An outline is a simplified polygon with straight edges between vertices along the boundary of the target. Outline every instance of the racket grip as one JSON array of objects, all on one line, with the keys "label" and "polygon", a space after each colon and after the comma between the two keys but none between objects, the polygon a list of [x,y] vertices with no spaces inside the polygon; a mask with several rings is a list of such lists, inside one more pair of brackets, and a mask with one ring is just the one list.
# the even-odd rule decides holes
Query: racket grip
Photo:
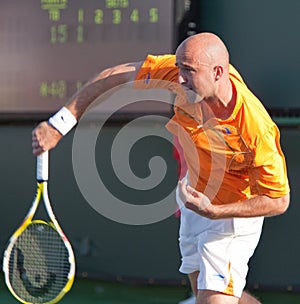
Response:
[{"label": "racket grip", "polygon": [[47,151],[37,156],[37,164],[36,175],[37,182],[48,181],[48,163],[49,155],[48,151]]}]

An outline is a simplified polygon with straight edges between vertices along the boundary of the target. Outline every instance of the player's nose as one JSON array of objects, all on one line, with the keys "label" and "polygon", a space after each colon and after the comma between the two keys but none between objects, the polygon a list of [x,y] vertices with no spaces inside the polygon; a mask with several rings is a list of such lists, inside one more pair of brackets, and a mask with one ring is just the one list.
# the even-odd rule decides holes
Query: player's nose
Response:
[{"label": "player's nose", "polygon": [[182,73],[179,73],[178,76],[178,83],[182,85],[186,84],[186,82],[187,82],[185,77],[184,77]]}]

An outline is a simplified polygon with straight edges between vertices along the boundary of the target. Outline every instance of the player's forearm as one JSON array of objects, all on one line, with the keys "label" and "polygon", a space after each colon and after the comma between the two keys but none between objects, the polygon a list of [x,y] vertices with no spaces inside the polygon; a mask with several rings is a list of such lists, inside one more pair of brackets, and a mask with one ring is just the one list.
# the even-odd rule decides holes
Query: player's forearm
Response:
[{"label": "player's forearm", "polygon": [[289,194],[279,198],[272,198],[265,196],[259,196],[240,202],[215,206],[212,206],[210,213],[207,209],[208,214],[206,215],[210,218],[215,219],[229,218],[236,217],[252,217],[263,216],[267,217],[279,215],[285,212],[289,205]]},{"label": "player's forearm", "polygon": [[114,83],[105,77],[111,77],[105,73],[106,71],[102,72],[94,78],[89,81],[78,91],[73,95],[70,101],[66,105],[66,109],[67,107],[78,121],[85,111],[97,98],[114,87]]},{"label": "player's forearm", "polygon": [[134,80],[137,72],[141,66],[143,62],[137,62],[135,63],[129,63],[110,68],[100,73],[85,85],[82,89],[77,92],[66,106],[61,109],[46,121],[40,123],[32,132],[32,146],[34,155],[38,155],[55,147],[63,136],[67,134],[72,129],[88,107],[93,102],[100,96],[104,94],[106,95],[111,89],[117,87],[117,86]]}]

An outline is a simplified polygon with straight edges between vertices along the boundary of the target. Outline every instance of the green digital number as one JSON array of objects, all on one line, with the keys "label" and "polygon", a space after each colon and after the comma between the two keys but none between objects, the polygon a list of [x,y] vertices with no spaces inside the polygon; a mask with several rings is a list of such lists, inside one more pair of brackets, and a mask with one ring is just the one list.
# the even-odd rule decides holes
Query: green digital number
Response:
[{"label": "green digital number", "polygon": [[158,9],[156,8],[150,8],[149,13],[149,19],[150,23],[157,23],[158,21]]},{"label": "green digital number", "polygon": [[56,9],[49,9],[49,18],[50,20],[55,22],[60,20],[60,10]]},{"label": "green digital number", "polygon": [[115,24],[120,24],[122,21],[122,14],[121,10],[117,9],[114,9],[113,11],[112,9],[113,17],[112,23]]},{"label": "green digital number", "polygon": [[41,96],[46,98],[47,97],[59,98],[62,99],[66,97],[67,93],[67,86],[66,81],[62,80],[57,80],[59,81],[51,81],[50,83],[44,82],[41,83],[39,91]]},{"label": "green digital number", "polygon": [[54,88],[55,97],[56,96],[61,99],[65,98],[66,96],[67,90],[67,86],[65,81],[61,80],[57,82],[54,86],[55,90]]},{"label": "green digital number", "polygon": [[57,27],[55,26],[51,26],[50,31],[50,42],[53,44],[57,42]]},{"label": "green digital number", "polygon": [[84,19],[84,10],[83,9],[79,9],[78,12],[78,23],[83,23]]},{"label": "green digital number", "polygon": [[50,31],[50,42],[53,44],[57,43],[61,43],[62,44],[67,42],[68,38],[68,34],[67,25],[63,24],[59,24],[61,25],[55,25],[51,26]]},{"label": "green digital number", "polygon": [[138,9],[133,9],[133,10],[130,16],[130,20],[135,23],[138,23],[139,21],[139,13]]},{"label": "green digital number", "polygon": [[82,82],[78,81],[76,83],[76,90],[78,90],[82,88],[83,84]]},{"label": "green digital number", "polygon": [[105,5],[106,8],[111,8],[109,9],[116,8],[127,8],[129,5],[129,0],[106,0]]},{"label": "green digital number", "polygon": [[114,4],[115,1],[113,0],[106,0],[106,8],[114,8],[115,7]]},{"label": "green digital number", "polygon": [[79,25],[77,28],[77,40],[76,38],[77,43],[83,43],[84,39],[84,29],[82,25]]},{"label": "green digital number", "polygon": [[41,96],[43,97],[47,97],[48,95],[48,86],[46,82],[42,82],[42,85],[41,83],[39,91]]},{"label": "green digital number", "polygon": [[96,9],[95,12],[94,20],[95,24],[103,24],[103,10],[101,9]]}]

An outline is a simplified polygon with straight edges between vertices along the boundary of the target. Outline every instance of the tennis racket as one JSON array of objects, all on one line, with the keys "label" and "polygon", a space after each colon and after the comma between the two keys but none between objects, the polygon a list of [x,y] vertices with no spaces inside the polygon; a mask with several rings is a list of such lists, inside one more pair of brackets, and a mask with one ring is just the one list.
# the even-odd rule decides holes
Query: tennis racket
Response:
[{"label": "tennis racket", "polygon": [[[10,238],[9,242],[4,254],[3,263],[3,268],[6,285],[15,298],[24,303],[57,303],[71,288],[74,281],[75,271],[75,259],[71,245],[57,221],[53,212],[48,195],[48,152],[46,152],[37,157],[37,169],[36,173],[37,183],[37,190],[32,205],[23,222]],[[43,198],[45,208],[50,219],[49,223],[43,220],[32,220],[35,214],[41,200]]]}]

